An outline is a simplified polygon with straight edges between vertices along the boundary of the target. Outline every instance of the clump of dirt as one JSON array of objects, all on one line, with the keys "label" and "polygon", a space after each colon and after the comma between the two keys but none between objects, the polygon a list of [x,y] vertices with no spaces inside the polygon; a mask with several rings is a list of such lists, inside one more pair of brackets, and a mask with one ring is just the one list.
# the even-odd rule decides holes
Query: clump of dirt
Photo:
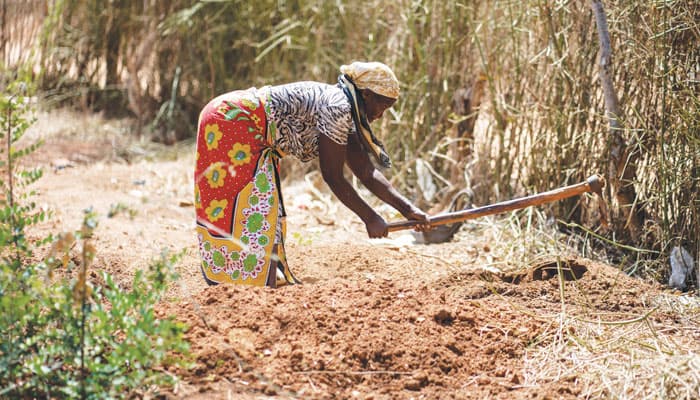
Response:
[{"label": "clump of dirt", "polygon": [[532,269],[532,280],[547,280],[557,276],[566,281],[572,281],[581,279],[588,270],[586,266],[574,259],[567,258],[562,260],[554,260],[541,263],[533,268]]}]

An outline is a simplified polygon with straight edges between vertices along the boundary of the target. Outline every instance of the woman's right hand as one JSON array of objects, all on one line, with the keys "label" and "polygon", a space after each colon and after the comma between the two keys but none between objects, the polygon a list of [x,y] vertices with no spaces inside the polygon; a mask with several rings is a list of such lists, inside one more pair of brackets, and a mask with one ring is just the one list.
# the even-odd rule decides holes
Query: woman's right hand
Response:
[{"label": "woman's right hand", "polygon": [[366,222],[365,223],[369,238],[383,238],[388,236],[388,225],[384,219],[380,215],[375,215],[372,219]]}]

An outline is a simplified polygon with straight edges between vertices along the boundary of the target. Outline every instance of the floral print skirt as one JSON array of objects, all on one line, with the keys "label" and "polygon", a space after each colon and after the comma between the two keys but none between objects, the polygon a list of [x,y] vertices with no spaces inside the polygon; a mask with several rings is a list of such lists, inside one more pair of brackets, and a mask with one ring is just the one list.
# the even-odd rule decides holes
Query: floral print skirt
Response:
[{"label": "floral print skirt", "polygon": [[274,142],[275,128],[273,123],[268,128],[267,89],[251,89],[231,92],[217,97],[204,107],[199,118],[196,149],[195,186],[196,228],[202,260],[201,268],[207,283],[230,283],[260,286],[298,283],[288,268],[284,250],[285,214],[280,191],[278,160],[280,156],[269,144]]}]

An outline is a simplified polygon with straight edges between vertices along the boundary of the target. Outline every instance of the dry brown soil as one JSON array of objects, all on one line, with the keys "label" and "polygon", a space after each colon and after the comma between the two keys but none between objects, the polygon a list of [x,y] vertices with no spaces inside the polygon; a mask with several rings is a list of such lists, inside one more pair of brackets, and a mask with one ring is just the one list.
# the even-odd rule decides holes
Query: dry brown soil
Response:
[{"label": "dry brown soil", "polygon": [[[193,158],[191,145],[155,150],[146,142],[121,143],[118,125],[98,136],[73,128],[38,124],[34,132],[48,142],[32,159],[45,167],[45,175],[36,185],[39,204],[55,213],[39,234],[79,228],[83,210],[91,206],[101,217],[96,236],[98,255],[95,268],[108,271],[127,286],[136,270],[143,268],[164,248],[187,251],[178,268],[181,278],[160,310],[188,324],[194,364],[191,369],[176,371],[183,380],[167,392],[170,398],[286,398],[319,399],[344,398],[381,399],[490,398],[577,398],[583,389],[576,370],[552,379],[535,379],[525,360],[551,340],[558,314],[565,304],[569,313],[592,318],[591,312],[614,319],[632,318],[648,311],[648,299],[661,289],[623,275],[613,267],[574,256],[563,257],[561,265],[574,271],[559,277],[554,270],[531,268],[520,273],[501,273],[492,264],[493,238],[465,225],[452,242],[438,245],[414,244],[410,233],[396,234],[385,240],[368,240],[360,221],[336,202],[316,179],[288,181],[283,189],[288,211],[288,254],[293,271],[305,284],[277,289],[229,286],[207,287],[201,277],[195,252],[194,216],[191,191]],[[119,204],[123,211],[108,219],[108,211]],[[561,281],[567,297],[562,303]],[[657,313],[655,319],[673,319]],[[513,260],[500,260],[502,266]]]}]

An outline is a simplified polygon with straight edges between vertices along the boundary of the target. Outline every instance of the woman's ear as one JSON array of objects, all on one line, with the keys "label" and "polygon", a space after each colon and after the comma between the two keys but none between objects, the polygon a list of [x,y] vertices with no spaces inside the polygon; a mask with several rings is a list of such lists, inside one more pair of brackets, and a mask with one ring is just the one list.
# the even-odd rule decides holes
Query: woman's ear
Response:
[{"label": "woman's ear", "polygon": [[362,89],[360,89],[360,93],[364,102],[367,103],[368,101],[372,101],[373,92],[370,90],[366,88]]},{"label": "woman's ear", "polygon": [[371,102],[375,104],[386,106],[388,108],[396,102],[396,99],[391,98],[378,94],[367,88],[359,89],[363,99],[366,103]]}]

